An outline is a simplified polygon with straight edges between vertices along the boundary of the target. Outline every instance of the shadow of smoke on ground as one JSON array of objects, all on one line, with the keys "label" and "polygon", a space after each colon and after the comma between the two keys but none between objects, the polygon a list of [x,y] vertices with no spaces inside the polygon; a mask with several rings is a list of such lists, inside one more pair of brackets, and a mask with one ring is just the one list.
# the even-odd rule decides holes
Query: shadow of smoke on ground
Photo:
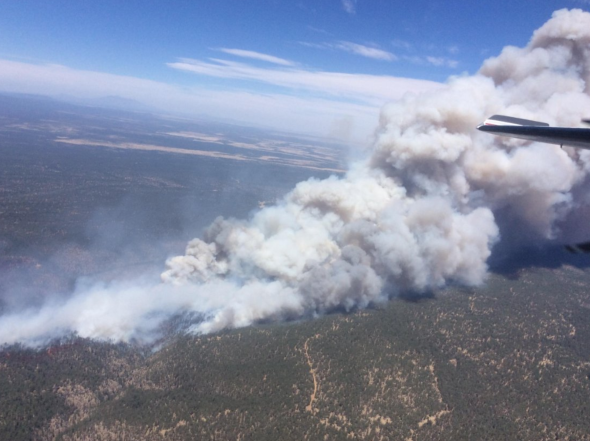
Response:
[{"label": "shadow of smoke on ground", "polygon": [[546,245],[548,246],[527,247],[509,252],[495,252],[488,262],[491,272],[501,275],[509,279],[517,280],[521,274],[521,270],[528,268],[537,268],[556,269],[566,265],[572,266],[581,269],[585,269],[590,268],[590,254],[581,253],[575,254],[567,251],[563,245]]},{"label": "shadow of smoke on ground", "polygon": [[406,292],[402,293],[397,296],[400,300],[411,303],[421,303],[430,300],[436,299],[436,295],[433,291],[419,292],[412,291],[410,292]]}]

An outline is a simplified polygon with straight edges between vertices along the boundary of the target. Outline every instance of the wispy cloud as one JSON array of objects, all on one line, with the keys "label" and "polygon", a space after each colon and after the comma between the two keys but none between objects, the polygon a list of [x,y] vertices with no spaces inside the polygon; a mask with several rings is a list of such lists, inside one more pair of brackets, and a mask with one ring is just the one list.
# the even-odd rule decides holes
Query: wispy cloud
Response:
[{"label": "wispy cloud", "polygon": [[439,67],[451,68],[453,69],[458,67],[459,63],[457,60],[451,59],[445,57],[425,56],[411,55],[413,56],[403,56],[402,59],[407,62],[418,65],[429,65]]},{"label": "wispy cloud", "polygon": [[399,58],[394,54],[374,46],[369,46],[346,41],[338,41],[334,42],[315,43],[303,42],[299,43],[305,46],[321,49],[327,49],[344,51],[368,58],[386,61],[395,61]]},{"label": "wispy cloud", "polygon": [[397,56],[390,52],[374,47],[359,44],[346,41],[341,41],[333,44],[333,46],[337,49],[343,50],[358,55],[369,58],[388,61],[393,61],[397,60]]},{"label": "wispy cloud", "polygon": [[[437,67],[456,68],[459,63],[457,60],[442,56],[432,56],[416,55],[416,49],[411,43],[401,40],[392,40],[392,45],[400,49],[402,55],[398,55],[375,46],[364,45],[347,41],[341,41],[317,43],[305,42],[298,42],[302,45],[313,48],[345,51],[350,53],[368,58],[384,61],[403,61],[421,65],[429,65]],[[448,53],[455,54],[459,52],[458,46],[452,46],[445,49]]]},{"label": "wispy cloud", "polygon": [[438,67],[444,67],[455,68],[459,65],[457,60],[449,59],[444,57],[440,57],[426,56],[426,61],[431,64]]},{"label": "wispy cloud", "polygon": [[347,13],[352,15],[356,13],[356,0],[342,0],[342,4],[344,9]]},{"label": "wispy cloud", "polygon": [[253,51],[239,49],[225,48],[219,48],[218,50],[223,52],[229,54],[240,57],[254,59],[263,61],[279,65],[286,66],[295,66],[297,63],[285,59],[270,55]]},{"label": "wispy cloud", "polygon": [[168,67],[196,74],[221,78],[247,80],[279,86],[294,90],[307,90],[323,95],[330,95],[351,101],[355,101],[379,105],[386,101],[399,98],[408,92],[419,92],[429,89],[440,87],[440,83],[397,77],[307,70],[299,68],[280,69],[255,67],[246,64],[217,59],[206,61],[185,58],[173,63],[168,63]]},{"label": "wispy cloud", "polygon": [[[419,49],[409,42],[402,40],[396,39],[390,42],[394,48],[395,47],[401,51],[405,51],[405,54],[399,56],[397,59],[419,65],[431,65],[437,67],[456,68],[460,63],[455,59],[443,56],[422,55],[418,55]],[[454,45],[443,48],[432,45],[425,48],[421,48],[431,52],[443,52],[453,55],[457,55],[460,51],[458,46]]]}]

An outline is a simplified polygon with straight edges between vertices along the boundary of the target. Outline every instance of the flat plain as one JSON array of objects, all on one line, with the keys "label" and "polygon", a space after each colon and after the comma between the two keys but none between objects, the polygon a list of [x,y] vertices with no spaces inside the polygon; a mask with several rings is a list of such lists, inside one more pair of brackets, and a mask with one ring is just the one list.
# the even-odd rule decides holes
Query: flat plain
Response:
[{"label": "flat plain", "polygon": [[301,181],[312,177],[321,178],[340,173],[344,163],[345,148],[327,142],[317,148],[318,140],[304,140],[286,135],[221,123],[197,122],[171,117],[74,105],[40,97],[0,96],[0,279],[0,291],[23,279],[36,291],[41,287],[58,291],[69,287],[78,276],[108,271],[136,271],[151,263],[161,268],[166,255],[183,253],[187,241],[195,237],[218,216],[247,217],[252,210],[274,202]]}]

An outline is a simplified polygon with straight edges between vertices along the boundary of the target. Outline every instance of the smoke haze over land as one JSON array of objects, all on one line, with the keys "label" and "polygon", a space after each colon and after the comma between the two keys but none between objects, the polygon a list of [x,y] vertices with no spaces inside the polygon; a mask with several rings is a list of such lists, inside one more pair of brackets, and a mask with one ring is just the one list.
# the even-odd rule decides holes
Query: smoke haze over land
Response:
[{"label": "smoke haze over land", "polygon": [[[487,60],[477,75],[452,78],[445,89],[407,97],[383,108],[374,145],[368,157],[351,165],[345,177],[303,181],[274,206],[261,209],[246,220],[217,219],[202,236],[189,242],[185,255],[169,259],[160,284],[134,282],[122,284],[81,283],[72,296],[25,312],[5,313],[0,319],[0,343],[41,344],[51,338],[75,333],[83,337],[121,341],[152,338],[160,322],[177,313],[193,313],[201,319],[190,330],[203,334],[266,320],[295,319],[340,309],[363,308],[406,292],[424,292],[452,283],[479,285],[486,279],[488,261],[495,249],[553,241],[559,243],[577,237],[588,239],[590,232],[575,221],[588,209],[587,175],[590,168],[590,151],[496,137],[476,131],[476,125],[496,112],[573,127],[590,114],[590,14],[579,10],[560,10],[535,33],[526,48],[506,47],[499,56]],[[579,225],[574,233],[570,225]]]}]

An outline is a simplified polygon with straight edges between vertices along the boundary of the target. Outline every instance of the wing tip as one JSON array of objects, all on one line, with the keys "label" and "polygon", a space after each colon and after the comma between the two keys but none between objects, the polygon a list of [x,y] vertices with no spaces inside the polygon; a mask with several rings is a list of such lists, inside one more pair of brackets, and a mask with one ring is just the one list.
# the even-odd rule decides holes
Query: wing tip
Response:
[{"label": "wing tip", "polygon": [[565,249],[572,254],[590,254],[590,242],[584,242],[584,243],[565,245]]},{"label": "wing tip", "polygon": [[513,117],[504,115],[497,114],[490,117],[483,122],[482,125],[517,126],[535,126],[539,127],[544,126],[549,126],[548,123],[520,118]]}]

